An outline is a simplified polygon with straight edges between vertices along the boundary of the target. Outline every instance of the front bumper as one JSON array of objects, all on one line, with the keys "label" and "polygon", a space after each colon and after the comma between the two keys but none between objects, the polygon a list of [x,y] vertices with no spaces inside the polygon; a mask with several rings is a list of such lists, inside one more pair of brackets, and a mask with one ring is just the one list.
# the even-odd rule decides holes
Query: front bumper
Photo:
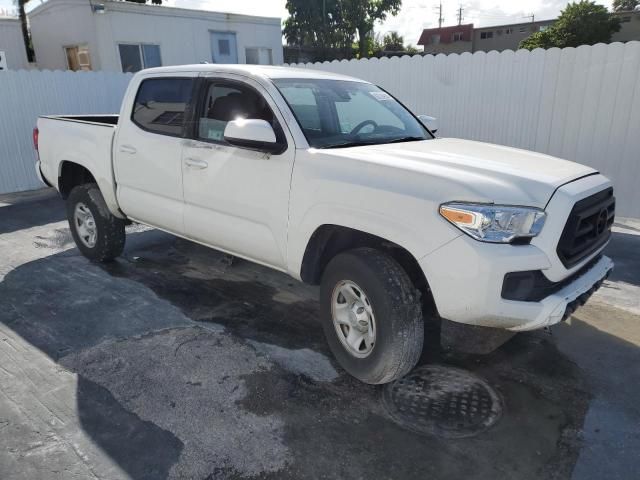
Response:
[{"label": "front bumper", "polygon": [[[470,325],[499,328],[515,331],[533,330],[558,323],[581,303],[599,286],[613,268],[613,261],[604,255],[586,271],[559,290],[539,301],[515,301],[502,298],[502,288],[505,274],[517,271],[547,269],[552,265],[544,252],[534,245],[518,246],[484,244],[462,235],[421,260],[420,264],[428,280],[440,316],[449,320]],[[592,259],[599,255],[600,251],[594,254]]]}]

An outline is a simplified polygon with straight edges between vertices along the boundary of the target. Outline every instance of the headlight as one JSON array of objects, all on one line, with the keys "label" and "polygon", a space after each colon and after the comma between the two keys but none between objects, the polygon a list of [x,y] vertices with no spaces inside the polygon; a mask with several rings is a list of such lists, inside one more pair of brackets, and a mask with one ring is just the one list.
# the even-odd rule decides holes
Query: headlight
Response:
[{"label": "headlight", "polygon": [[483,204],[472,204],[452,202],[440,206],[440,213],[444,218],[463,231],[479,241],[495,243],[509,243],[518,238],[531,238],[539,234],[544,224],[546,213],[542,210],[537,208]]}]

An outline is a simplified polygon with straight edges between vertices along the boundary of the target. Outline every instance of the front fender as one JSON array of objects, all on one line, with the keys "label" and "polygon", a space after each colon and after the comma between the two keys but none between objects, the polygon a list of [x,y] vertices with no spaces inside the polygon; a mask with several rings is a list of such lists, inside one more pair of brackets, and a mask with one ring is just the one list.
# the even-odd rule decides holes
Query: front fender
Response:
[{"label": "front fender", "polygon": [[408,251],[418,260],[459,235],[453,229],[441,228],[440,233],[429,238],[423,222],[404,222],[395,217],[382,213],[341,204],[328,202],[315,205],[308,210],[297,227],[290,229],[288,257],[288,269],[290,274],[300,280],[300,273],[306,249],[315,231],[324,225],[335,225],[356,230],[379,237],[396,244]]}]

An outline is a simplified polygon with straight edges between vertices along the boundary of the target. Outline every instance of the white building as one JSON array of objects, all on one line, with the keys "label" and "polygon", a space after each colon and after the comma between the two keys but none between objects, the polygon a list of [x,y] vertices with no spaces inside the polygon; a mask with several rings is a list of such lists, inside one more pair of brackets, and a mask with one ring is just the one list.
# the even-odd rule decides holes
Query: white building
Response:
[{"label": "white building", "polygon": [[212,63],[246,63],[279,64],[283,61],[281,19],[149,5],[118,1],[80,0],[49,0],[30,11],[29,18],[32,40],[38,69],[134,71],[149,67],[207,62]]},{"label": "white building", "polygon": [[0,17],[0,70],[5,68],[10,70],[25,69],[29,66],[22,34],[20,22],[17,18],[9,17]]}]

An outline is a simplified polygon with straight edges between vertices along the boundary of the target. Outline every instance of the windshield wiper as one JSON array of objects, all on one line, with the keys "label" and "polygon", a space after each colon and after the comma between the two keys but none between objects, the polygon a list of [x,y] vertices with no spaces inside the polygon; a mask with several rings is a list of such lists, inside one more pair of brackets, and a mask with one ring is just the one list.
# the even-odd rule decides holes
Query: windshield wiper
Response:
[{"label": "windshield wiper", "polygon": [[426,140],[426,138],[417,136],[406,136],[408,137],[403,137],[391,140],[387,142],[383,142],[388,144],[393,143],[398,143],[414,141],[419,141]]},{"label": "windshield wiper", "polygon": [[358,141],[355,141],[351,142],[347,142],[329,145],[321,147],[319,147],[323,149],[342,148],[372,145],[379,144],[376,142],[368,142]]},{"label": "windshield wiper", "polygon": [[426,140],[426,138],[417,136],[407,136],[385,141],[357,141],[347,142],[324,146],[319,148],[327,149],[334,148],[344,148],[360,146],[382,145],[385,144],[398,143],[414,141],[421,141]]}]

